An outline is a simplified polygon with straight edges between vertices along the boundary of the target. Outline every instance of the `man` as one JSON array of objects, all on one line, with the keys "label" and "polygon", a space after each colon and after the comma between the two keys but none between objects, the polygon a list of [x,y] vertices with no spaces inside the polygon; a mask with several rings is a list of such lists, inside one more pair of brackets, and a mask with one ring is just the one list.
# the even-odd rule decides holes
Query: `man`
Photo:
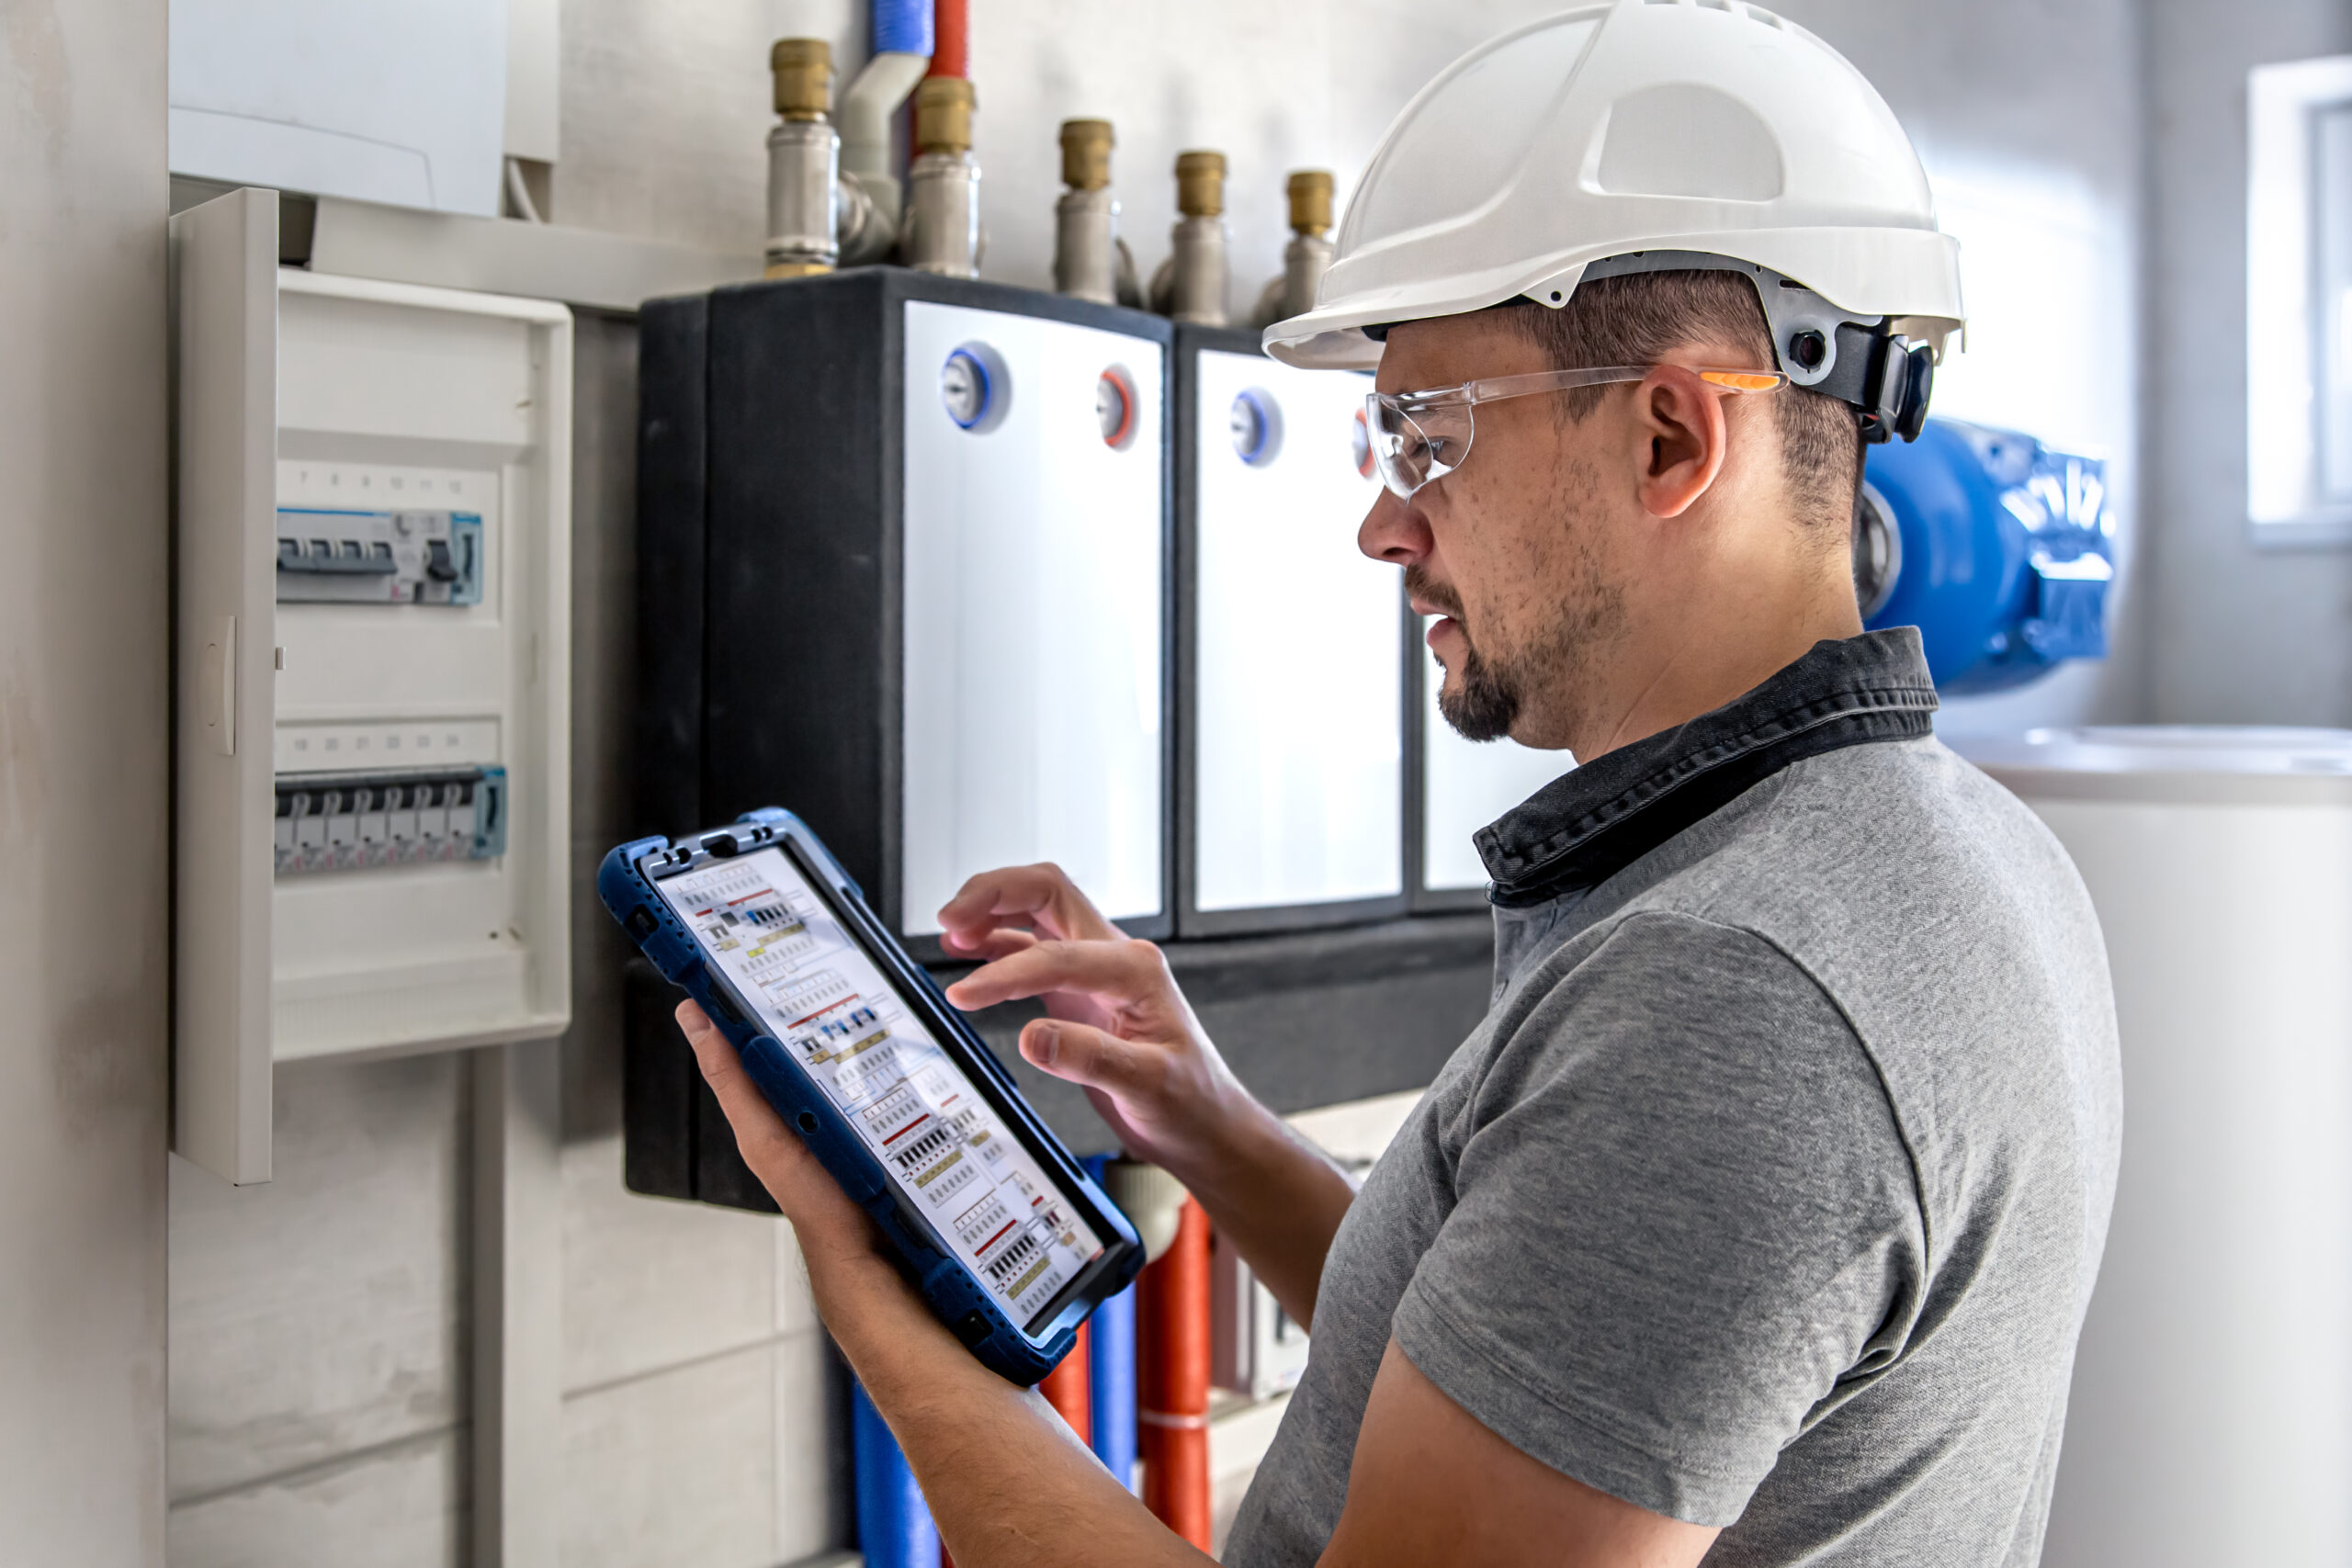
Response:
[{"label": "man", "polygon": [[[1917,428],[1930,343],[1959,323],[1949,243],[1935,232],[1915,157],[1869,85],[1817,40],[1760,12],[1634,1],[1522,29],[1453,66],[1393,128],[1359,193],[1317,310],[1268,333],[1273,351],[1306,362],[1377,361],[1373,434],[1386,489],[1360,530],[1366,553],[1398,564],[1445,673],[1440,705],[1464,734],[1572,750],[1583,764],[1478,835],[1497,915],[1496,1000],[1359,1192],[1250,1097],[1220,1061],[1150,943],[1125,941],[1050,866],[977,876],[940,915],[949,947],[989,961],[949,991],[959,1007],[1044,997],[1020,1048],[1039,1067],[1085,1086],[1127,1149],[1176,1173],[1291,1314],[1312,1326],[1313,1359],[1237,1522],[1227,1560],[1243,1564],[2029,1564],[2039,1556],[2073,1351],[2112,1198],[2119,1110],[2112,1013],[2098,929],[2074,870],[2036,819],[1932,739],[1933,694],[1912,631],[1860,632],[1847,544],[1865,440]],[[865,1222],[747,1083],[724,1040],[688,1005],[680,1015],[751,1161],[797,1230],[820,1310],[904,1447],[959,1564],[1195,1562],[1043,1407],[978,1367],[898,1278]]]}]

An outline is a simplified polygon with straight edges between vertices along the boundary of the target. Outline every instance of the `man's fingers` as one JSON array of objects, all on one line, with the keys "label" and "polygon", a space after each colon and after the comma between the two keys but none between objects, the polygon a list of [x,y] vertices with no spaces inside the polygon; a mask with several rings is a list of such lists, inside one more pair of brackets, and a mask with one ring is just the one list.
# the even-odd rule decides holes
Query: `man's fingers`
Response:
[{"label": "man's fingers", "polygon": [[967,1012],[1001,1002],[1063,991],[1087,992],[1136,1003],[1159,998],[1169,984],[1164,959],[1148,941],[1044,941],[981,967],[947,988],[948,999]]},{"label": "man's fingers", "polygon": [[681,1003],[674,1015],[695,1052],[701,1069],[724,1111],[748,1164],[763,1178],[797,1176],[798,1162],[813,1159],[745,1072],[734,1047],[693,1000]]},{"label": "man's fingers", "polygon": [[1034,1065],[1056,1077],[1119,1096],[1147,1100],[1166,1083],[1168,1056],[1163,1047],[1122,1040],[1089,1024],[1041,1019],[1025,1025],[1019,1041],[1022,1055]]},{"label": "man's fingers", "polygon": [[1043,863],[1035,865],[1003,868],[972,876],[939,913],[947,947],[968,952],[971,939],[1001,924],[1034,924],[1056,938],[1102,941],[1116,939],[1119,934],[1056,864]]}]

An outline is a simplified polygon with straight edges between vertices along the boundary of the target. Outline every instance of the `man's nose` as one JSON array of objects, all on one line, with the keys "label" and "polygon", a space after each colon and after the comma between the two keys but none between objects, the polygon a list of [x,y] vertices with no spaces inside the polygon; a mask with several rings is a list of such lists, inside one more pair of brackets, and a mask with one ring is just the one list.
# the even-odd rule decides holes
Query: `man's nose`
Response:
[{"label": "man's nose", "polygon": [[1359,548],[1370,558],[1404,566],[1422,560],[1430,553],[1431,538],[1426,517],[1411,503],[1401,500],[1385,487],[1378,493],[1359,529]]}]

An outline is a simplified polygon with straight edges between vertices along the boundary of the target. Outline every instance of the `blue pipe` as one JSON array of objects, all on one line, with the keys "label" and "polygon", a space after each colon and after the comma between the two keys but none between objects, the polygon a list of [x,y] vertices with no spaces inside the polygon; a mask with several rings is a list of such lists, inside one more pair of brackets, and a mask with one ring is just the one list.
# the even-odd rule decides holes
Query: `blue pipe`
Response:
[{"label": "blue pipe", "polygon": [[874,0],[871,20],[872,53],[896,52],[929,57],[933,51],[933,0]]},{"label": "blue pipe", "polygon": [[863,1388],[853,1380],[853,1408],[855,1497],[859,1540],[866,1568],[939,1568],[942,1559],[938,1534],[914,1476],[898,1443]]},{"label": "blue pipe", "polygon": [[[1137,1456],[1136,1292],[1132,1284],[1116,1295],[1101,1303],[1090,1319],[1091,1445],[1109,1472],[1123,1484],[1133,1487]],[[1101,1183],[1109,1156],[1093,1156],[1086,1161],[1091,1175]]]}]

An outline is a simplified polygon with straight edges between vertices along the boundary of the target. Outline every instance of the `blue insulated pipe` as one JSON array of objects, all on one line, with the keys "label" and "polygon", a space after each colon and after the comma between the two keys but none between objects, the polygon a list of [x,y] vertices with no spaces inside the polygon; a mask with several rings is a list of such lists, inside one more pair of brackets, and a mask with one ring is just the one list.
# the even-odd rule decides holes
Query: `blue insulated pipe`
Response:
[{"label": "blue insulated pipe", "polygon": [[[1124,1485],[1134,1487],[1137,1450],[1137,1360],[1136,1290],[1133,1284],[1099,1305],[1090,1320],[1091,1439],[1092,1448],[1109,1472]],[[1085,1162],[1091,1176],[1100,1183],[1109,1156],[1092,1156]]]},{"label": "blue insulated pipe", "polygon": [[933,0],[874,0],[871,17],[872,53],[892,52],[928,56],[933,52]]},{"label": "blue insulated pipe", "polygon": [[861,1385],[853,1381],[853,1407],[855,1499],[859,1543],[866,1568],[940,1568],[942,1556],[938,1534],[918,1484],[897,1441]]}]

